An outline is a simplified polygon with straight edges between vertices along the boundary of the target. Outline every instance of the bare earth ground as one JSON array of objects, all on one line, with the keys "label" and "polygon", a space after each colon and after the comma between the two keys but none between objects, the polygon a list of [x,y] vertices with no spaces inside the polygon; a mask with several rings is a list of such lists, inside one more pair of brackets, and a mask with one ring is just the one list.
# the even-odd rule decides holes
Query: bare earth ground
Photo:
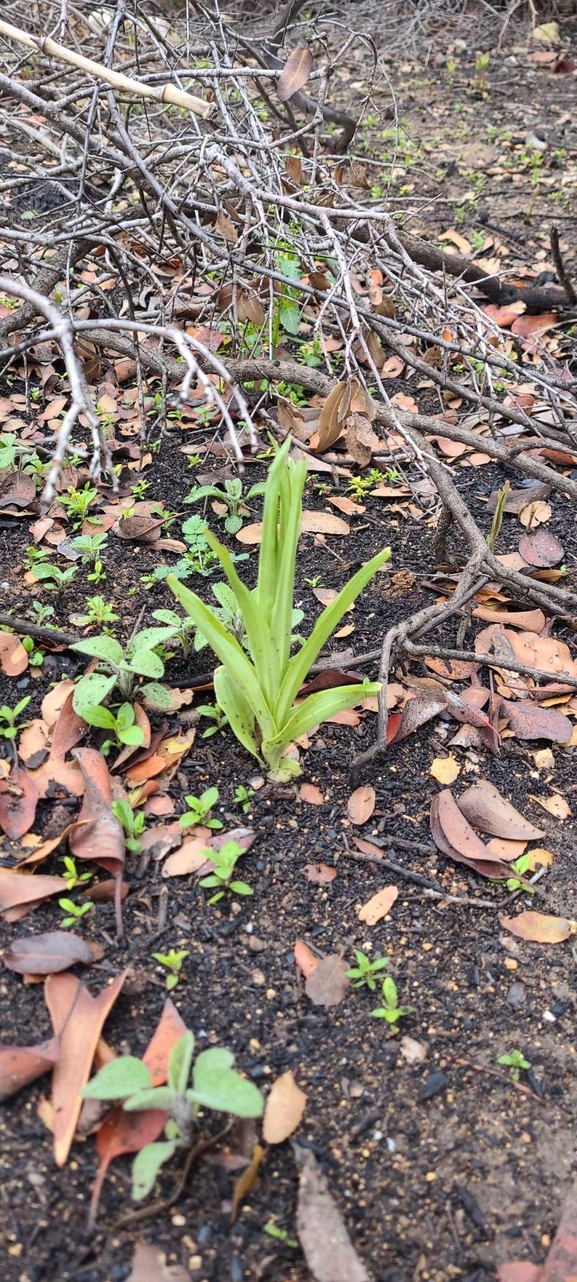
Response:
[{"label": "bare earth ground", "polygon": [[[376,867],[349,859],[351,826],[346,816],[350,763],[373,728],[367,719],[357,728],[328,725],[312,739],[304,774],[324,795],[320,807],[299,800],[294,790],[257,792],[249,820],[259,836],[244,869],[255,895],[238,910],[208,908],[204,893],[189,879],[160,880],[159,864],[130,857],[125,941],[115,942],[112,906],[98,904],[83,932],[106,945],[105,960],[87,974],[101,985],[111,971],[129,966],[129,981],[106,1026],[106,1039],[117,1051],[143,1052],[158,1019],[165,993],[151,953],[161,946],[190,949],[174,1001],[201,1044],[220,1043],[234,1049],[239,1066],[262,1087],[290,1067],[309,1100],[298,1140],[312,1149],[326,1173],[358,1253],[377,1282],[487,1282],[508,1259],[543,1260],[574,1172],[576,958],[570,942],[551,948],[515,941],[498,924],[505,892],[451,865],[433,848],[429,834],[430,765],[446,745],[446,723],[435,721],[389,753],[372,775],[378,805],[362,836],[392,835],[430,844],[430,855],[391,852],[401,865],[435,879],[441,888],[474,904],[431,901],[423,890],[399,878],[399,900],[388,919],[367,931],[356,911],[385,881]],[[431,238],[452,227],[469,240],[478,232],[497,237],[516,276],[549,267],[548,230],[557,221],[574,264],[577,139],[574,74],[556,76],[506,49],[478,73],[475,48],[454,56],[455,68],[398,61],[390,69],[402,126],[393,187],[418,214],[416,223]],[[116,1160],[106,1183],[96,1235],[85,1233],[86,1210],[96,1166],[93,1139],[75,1145],[68,1166],[55,1171],[49,1134],[36,1112],[43,1081],[14,1097],[3,1109],[0,1201],[7,1282],[120,1282],[128,1277],[134,1241],[145,1236],[190,1270],[192,1282],[305,1282],[309,1276],[300,1250],[263,1234],[271,1220],[295,1239],[296,1171],[290,1144],[268,1150],[258,1181],[242,1201],[237,1222],[229,1224],[233,1175],[215,1160],[200,1162],[185,1197],[169,1215],[123,1232],[114,1223],[129,1207],[129,1159]],[[509,739],[500,758],[456,749],[464,783],[488,778],[530,819],[548,829],[542,843],[556,855],[545,884],[548,899],[529,906],[576,917],[577,824],[552,820],[530,798],[559,788],[575,809],[575,748],[554,747],[554,767],[539,774],[532,755],[545,745]],[[435,570],[428,524],[390,514],[380,499],[367,499],[367,521],[357,516],[342,559],[360,562],[385,541],[393,548],[390,572],[411,571],[410,590],[396,600],[387,575],[365,593],[354,614],[356,652],[375,646],[387,625],[433,598],[425,582]],[[298,938],[326,954],[366,946],[388,955],[402,1001],[414,1008],[401,1029],[424,1047],[424,1062],[410,1066],[381,1022],[370,1019],[373,997],[359,992],[329,1012],[311,1006],[295,968],[293,950]],[[238,822],[232,794],[254,774],[252,763],[227,734],[197,742],[170,789],[179,813],[184,794],[217,785],[223,814]],[[41,988],[5,971],[0,980],[2,1039],[22,1045],[51,1036]],[[156,564],[150,551],[109,552],[106,597],[116,604],[127,636],[140,610],[169,604],[166,592],[141,592],[138,577]],[[168,439],[149,470],[150,496],[178,512],[192,476]],[[0,529],[2,578],[9,582],[8,604],[21,615],[30,599],[19,566],[30,536],[23,524],[4,520]],[[339,587],[346,577],[342,565],[305,535],[296,594],[311,618],[317,608],[305,579],[319,573],[324,587]],[[377,110],[354,145],[375,187],[388,181],[390,140],[383,140]],[[18,697],[32,692],[31,715],[54,677],[81,668],[69,655],[55,655],[36,679],[17,680]],[[477,517],[487,522],[477,495],[487,496],[504,478],[490,466],[476,471],[454,468]],[[550,528],[563,543],[570,575],[575,567],[575,518],[569,503],[556,495]],[[543,121],[565,132],[553,142],[535,184],[525,136]],[[525,1093],[498,1071],[497,1056],[518,1046],[532,1065]],[[57,928],[59,911],[49,902],[18,927],[4,927],[4,947],[17,934]],[[329,886],[315,886],[306,879],[305,864],[334,864],[338,876]],[[50,598],[63,629],[81,601],[60,594]],[[203,655],[168,672],[180,681],[206,666]],[[518,532],[505,522],[502,550],[513,549]],[[14,703],[14,682],[2,679],[0,702]],[[168,895],[167,921],[158,934],[160,903]],[[475,897],[494,902],[491,908],[474,907]]]}]

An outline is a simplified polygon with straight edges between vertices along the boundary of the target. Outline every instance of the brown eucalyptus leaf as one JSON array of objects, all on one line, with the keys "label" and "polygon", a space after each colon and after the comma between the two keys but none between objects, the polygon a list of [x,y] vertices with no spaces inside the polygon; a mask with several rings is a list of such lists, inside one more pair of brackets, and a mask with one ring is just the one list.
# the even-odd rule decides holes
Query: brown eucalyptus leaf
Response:
[{"label": "brown eucalyptus leaf", "polygon": [[348,965],[339,954],[331,954],[320,960],[307,978],[305,984],[305,992],[314,1005],[329,1007],[337,1005],[343,1000],[349,987],[349,980],[346,975]]},{"label": "brown eucalyptus leaf", "polygon": [[313,56],[307,45],[293,50],[289,56],[277,84],[277,95],[280,102],[286,102],[300,90],[309,78],[314,64]]},{"label": "brown eucalyptus leaf", "polygon": [[318,449],[321,453],[327,450],[340,436],[349,406],[350,396],[350,390],[347,382],[339,382],[328,395],[318,420]]},{"label": "brown eucalyptus leaf", "polygon": [[284,1142],[299,1126],[306,1108],[307,1096],[298,1086],[291,1071],[286,1071],[273,1084],[265,1106],[263,1122],[263,1137],[266,1143],[277,1144]]},{"label": "brown eucalyptus leaf", "polygon": [[415,696],[409,699],[403,708],[397,730],[393,742],[399,742],[407,737],[446,708],[447,704],[447,691],[437,682],[424,679],[417,684],[412,682],[412,688],[416,690]]},{"label": "brown eucalyptus leaf", "polygon": [[0,912],[4,913],[8,910],[26,904],[34,904],[43,899],[56,894],[65,894],[67,890],[67,883],[65,878],[51,875],[34,875],[22,873],[11,869],[0,868]]},{"label": "brown eucalyptus leaf", "polygon": [[370,819],[374,811],[376,803],[376,796],[375,789],[370,785],[361,785],[349,796],[347,804],[347,814],[350,821],[357,825],[363,825]]},{"label": "brown eucalyptus leaf", "polygon": [[315,956],[310,948],[302,940],[297,940],[294,947],[295,962],[305,979],[309,977],[319,964],[319,958]]},{"label": "brown eucalyptus leaf", "polygon": [[337,869],[322,862],[317,864],[307,864],[304,869],[307,879],[314,884],[323,885],[330,884],[337,877]]},{"label": "brown eucalyptus leaf", "polygon": [[358,919],[370,926],[374,925],[387,916],[396,901],[398,897],[398,887],[391,885],[384,887],[367,901],[358,911]]},{"label": "brown eucalyptus leaf", "polygon": [[24,937],[14,940],[8,950],[4,953],[3,960],[7,968],[20,974],[47,975],[68,969],[78,963],[90,965],[96,960],[94,954],[88,943],[72,932],[62,930]]},{"label": "brown eucalyptus leaf", "polygon": [[311,1150],[293,1143],[293,1149],[299,1172],[299,1188],[297,1212],[297,1231],[306,1261],[314,1282],[369,1282],[369,1275],[354,1249],[337,1206],[329,1190],[326,1178],[321,1171]]},{"label": "brown eucalyptus leaf", "polygon": [[140,1241],[135,1244],[128,1282],[190,1282],[190,1272],[182,1265],[167,1265],[165,1253],[157,1246],[145,1241]]},{"label": "brown eucalyptus leaf", "polygon": [[8,777],[0,780],[0,829],[12,840],[17,840],[29,831],[34,821],[39,794],[35,781],[26,769],[14,766]]},{"label": "brown eucalyptus leaf", "polygon": [[565,554],[562,545],[556,537],[541,525],[533,532],[524,534],[519,540],[519,551],[524,560],[529,564],[537,568],[551,568],[563,560]]},{"label": "brown eucalyptus leaf", "polygon": [[567,744],[572,736],[573,727],[570,719],[557,709],[544,707],[526,700],[515,702],[503,699],[501,707],[508,718],[509,727],[520,740],[546,739],[559,744]]},{"label": "brown eucalyptus leaf", "polygon": [[60,1054],[59,1038],[54,1038],[30,1047],[18,1047],[7,1045],[0,1045],[0,1104],[39,1077],[52,1069]]},{"label": "brown eucalyptus leaf", "polygon": [[430,812],[430,824],[431,834],[438,849],[447,857],[457,863],[465,865],[482,876],[489,878],[507,878],[510,874],[510,870],[507,864],[498,858],[467,859],[458,852],[445,835],[439,819],[439,793],[432,798]]},{"label": "brown eucalyptus leaf", "polygon": [[476,834],[455,800],[449,789],[443,789],[438,795],[438,819],[444,834],[451,846],[464,858],[468,860],[480,860],[484,862],[499,861],[498,857],[492,855],[484,844]]},{"label": "brown eucalyptus leaf", "polygon": [[28,668],[29,657],[19,637],[12,633],[0,632],[0,668],[6,676],[11,677],[20,675]]},{"label": "brown eucalyptus leaf", "polygon": [[457,800],[457,806],[469,823],[487,833],[510,840],[528,841],[537,840],[543,836],[544,832],[522,816],[499,792],[497,788],[490,781],[483,780],[467,789]]},{"label": "brown eucalyptus leaf", "polygon": [[527,910],[515,917],[504,917],[500,918],[501,925],[512,934],[518,938],[531,942],[546,944],[556,944],[566,940],[577,931],[577,923],[565,918]]}]

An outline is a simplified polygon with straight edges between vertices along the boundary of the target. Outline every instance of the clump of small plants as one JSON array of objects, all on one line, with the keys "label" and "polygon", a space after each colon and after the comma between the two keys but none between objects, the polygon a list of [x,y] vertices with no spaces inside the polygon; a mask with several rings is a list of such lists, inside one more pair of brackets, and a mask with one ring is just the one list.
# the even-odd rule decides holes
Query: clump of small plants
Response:
[{"label": "clump of small plants", "polygon": [[244,1118],[257,1118],[263,1113],[263,1099],[257,1087],[233,1069],[234,1055],[224,1048],[212,1047],[201,1052],[193,1063],[195,1044],[194,1034],[188,1030],[172,1049],[168,1063],[167,1086],[153,1086],[151,1074],[145,1063],[133,1056],[121,1056],[106,1064],[81,1092],[85,1098],[121,1103],[126,1113],[159,1108],[169,1115],[164,1139],[144,1146],[134,1160],[132,1172],[132,1198],[137,1201],[146,1197],[152,1189],[160,1169],[178,1150],[191,1148],[201,1110],[207,1109]]},{"label": "clump of small plants", "polygon": [[200,879],[200,885],[207,889],[215,889],[216,893],[208,900],[209,904],[215,904],[229,894],[234,894],[245,896],[254,894],[251,887],[245,882],[237,879],[234,875],[236,865],[240,857],[244,854],[244,850],[236,840],[229,840],[218,850],[206,849],[206,858],[211,860],[213,867],[210,873]]},{"label": "clump of small plants", "polygon": [[14,739],[27,723],[18,724],[19,718],[30,701],[31,696],[26,696],[15,705],[12,710],[8,705],[0,705],[0,738],[5,738],[9,740]]},{"label": "clump of small plants", "polygon": [[376,975],[382,970],[388,966],[388,958],[383,956],[371,960],[362,950],[354,950],[356,966],[346,972],[347,977],[351,979],[351,986],[355,989],[367,988],[371,991],[375,991],[377,987]]},{"label": "clump of small plants", "polygon": [[212,830],[220,830],[223,826],[221,821],[211,816],[211,812],[219,799],[219,790],[215,787],[211,787],[203,792],[199,797],[189,794],[185,798],[188,809],[179,819],[180,826],[184,828],[202,825]]}]

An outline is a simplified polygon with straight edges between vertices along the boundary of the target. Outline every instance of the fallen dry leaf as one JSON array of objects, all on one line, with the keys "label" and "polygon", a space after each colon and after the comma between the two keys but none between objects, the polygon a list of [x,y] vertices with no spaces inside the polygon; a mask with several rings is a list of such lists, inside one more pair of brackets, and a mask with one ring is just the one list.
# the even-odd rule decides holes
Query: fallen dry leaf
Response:
[{"label": "fallen dry leaf", "polygon": [[0,632],[0,669],[6,676],[11,677],[17,676],[26,671],[29,661],[29,657],[19,637],[12,633]]},{"label": "fallen dry leaf", "polygon": [[49,728],[42,719],[36,718],[31,720],[21,734],[18,743],[18,755],[20,759],[27,767],[32,768],[41,764],[47,754],[47,743],[49,736]]},{"label": "fallen dry leaf", "polygon": [[235,1222],[240,1204],[256,1184],[261,1163],[265,1155],[265,1150],[260,1144],[255,1143],[252,1158],[248,1166],[241,1174],[235,1183],[232,1199],[231,1214],[231,1223]]},{"label": "fallen dry leaf", "polygon": [[207,867],[210,860],[210,850],[206,837],[193,837],[183,843],[179,849],[170,854],[164,863],[161,872],[162,878],[169,878],[194,874]]},{"label": "fallen dry leaf", "polygon": [[383,888],[369,899],[357,912],[359,920],[370,926],[374,925],[388,915],[398,896],[398,888],[392,884]]},{"label": "fallen dry leaf", "polygon": [[9,969],[20,974],[49,975],[65,970],[78,963],[91,965],[96,959],[94,952],[88,943],[72,932],[62,930],[24,937],[14,940],[3,956],[4,965]]},{"label": "fallen dry leaf", "polygon": [[577,923],[565,918],[544,914],[528,910],[515,917],[500,917],[500,922],[503,927],[516,937],[527,941],[546,944],[553,944],[564,942],[573,934],[577,932]]},{"label": "fallen dry leaf", "polygon": [[293,1072],[287,1071],[274,1081],[266,1102],[263,1121],[263,1139],[270,1144],[278,1144],[284,1142],[297,1128],[301,1121],[306,1107],[307,1097],[294,1080]]},{"label": "fallen dry leaf", "polygon": [[434,759],[431,766],[430,771],[431,776],[444,786],[448,786],[458,778],[461,770],[461,766],[453,756],[451,755],[443,758],[439,757]]},{"label": "fallen dry leaf", "polygon": [[519,544],[519,553],[528,564],[537,568],[549,568],[558,564],[564,559],[564,549],[556,537],[540,525],[534,532],[522,534]]},{"label": "fallen dry leaf", "polygon": [[77,745],[87,733],[87,725],[74,710],[72,704],[75,687],[73,685],[59,711],[53,729],[50,757],[55,758],[63,757]]},{"label": "fallen dry leaf", "polygon": [[531,799],[539,805],[555,818],[561,821],[563,821],[572,815],[572,811],[564,797],[557,793],[554,793],[547,797],[540,797],[529,793]]},{"label": "fallen dry leaf", "polygon": [[540,1282],[574,1282],[577,1277],[577,1191],[574,1184],[565,1197],[562,1209],[560,1222],[540,1275]]},{"label": "fallen dry leaf", "polygon": [[350,821],[357,825],[363,825],[370,819],[374,811],[376,803],[376,796],[375,789],[370,785],[364,785],[359,787],[349,796],[347,804],[347,814]]},{"label": "fallen dry leaf", "polygon": [[496,837],[492,837],[487,844],[487,849],[498,857],[506,862],[512,862],[524,854],[527,842],[519,840],[509,840]]},{"label": "fallen dry leaf", "polygon": [[112,796],[111,781],[107,765],[102,755],[92,748],[75,749],[74,754],[84,779],[84,794],[82,807],[77,820],[69,836],[69,847],[75,857],[85,860],[93,860],[113,877],[117,885],[115,904],[117,935],[123,934],[121,888],[125,854],[125,840],[123,827],[111,810]]},{"label": "fallen dry leaf", "polygon": [[543,831],[524,818],[499,792],[497,788],[489,781],[481,780],[478,784],[472,785],[457,800],[458,807],[469,823],[487,833],[510,840],[530,841],[538,839],[544,835]]},{"label": "fallen dry leaf", "polygon": [[5,868],[0,868],[0,910],[3,914],[6,910],[25,904],[33,904],[43,899],[59,893],[64,894],[67,889],[66,879],[62,877],[49,875],[32,875]]},{"label": "fallen dry leaf", "polygon": [[337,869],[322,862],[317,864],[309,864],[305,865],[305,874],[310,882],[321,885],[326,885],[331,883],[337,876]]},{"label": "fallen dry leaf", "polygon": [[319,959],[314,955],[309,947],[302,941],[298,940],[295,944],[294,949],[295,962],[305,979],[309,977],[319,964]]},{"label": "fallen dry leaf", "polygon": [[60,682],[48,691],[42,700],[41,709],[42,717],[50,729],[55,725],[66,702],[69,696],[74,693],[75,688],[75,684],[70,678],[66,678]]},{"label": "fallen dry leaf", "polygon": [[302,88],[310,76],[313,66],[313,56],[307,45],[293,49],[289,56],[277,83],[277,95],[280,101],[284,103]]},{"label": "fallen dry leaf", "polygon": [[509,869],[508,865],[490,852],[486,854],[487,848],[482,845],[483,856],[470,858],[466,857],[458,851],[448,838],[439,819],[439,805],[442,794],[438,794],[432,798],[430,812],[430,824],[431,834],[438,849],[447,857],[458,863],[464,864],[482,876],[489,878],[504,877],[509,876]]},{"label": "fallen dry leaf", "polygon": [[145,1241],[140,1241],[135,1245],[128,1282],[190,1282],[190,1273],[184,1266],[176,1264],[168,1266],[166,1262],[166,1255],[161,1249]]},{"label": "fallen dry leaf", "polygon": [[45,983],[45,997],[56,1037],[60,1038],[60,1056],[54,1070],[52,1082],[52,1102],[54,1110],[54,1153],[56,1165],[61,1168],[66,1162],[82,1106],[81,1092],[88,1080],[95,1051],[104,1024],[122,988],[126,975],[124,971],[94,998],[81,982],[69,973],[49,976]]},{"label": "fallen dry leaf", "polygon": [[540,1267],[530,1261],[513,1261],[499,1265],[497,1272],[497,1282],[539,1282],[541,1272]]},{"label": "fallen dry leaf", "polygon": [[519,515],[520,523],[528,529],[533,529],[541,525],[550,519],[552,515],[552,509],[549,504],[541,500],[533,502],[528,502]]},{"label": "fallen dry leaf", "polygon": [[569,719],[559,710],[524,701],[513,702],[504,699],[501,706],[508,719],[509,727],[520,740],[547,739],[558,744],[568,744],[571,738],[573,727]]},{"label": "fallen dry leaf", "polygon": [[326,1178],[319,1168],[313,1152],[293,1143],[293,1148],[299,1172],[299,1188],[297,1212],[297,1231],[308,1267],[315,1282],[369,1282],[369,1276],[353,1247],[339,1211],[329,1190]]},{"label": "fallen dry leaf", "polygon": [[7,1045],[0,1045],[0,1103],[4,1101],[42,1075],[52,1069],[60,1054],[59,1038],[55,1038],[31,1047],[15,1047]]},{"label": "fallen dry leaf", "polygon": [[460,806],[455,801],[449,789],[443,789],[436,798],[438,819],[446,838],[454,849],[463,857],[468,860],[478,860],[487,861],[495,858],[476,834],[464,814]]},{"label": "fallen dry leaf", "polygon": [[305,981],[305,992],[314,1005],[329,1007],[339,1004],[343,999],[349,987],[349,980],[346,974],[348,966],[340,954],[331,954],[320,960]]},{"label": "fallen dry leaf", "polygon": [[323,805],[325,800],[323,793],[318,786],[311,783],[302,783],[299,788],[299,799],[310,804],[318,806]]},{"label": "fallen dry leaf", "polygon": [[34,821],[39,795],[35,782],[26,769],[14,766],[7,778],[0,779],[0,829],[12,840],[17,840],[28,832]]}]

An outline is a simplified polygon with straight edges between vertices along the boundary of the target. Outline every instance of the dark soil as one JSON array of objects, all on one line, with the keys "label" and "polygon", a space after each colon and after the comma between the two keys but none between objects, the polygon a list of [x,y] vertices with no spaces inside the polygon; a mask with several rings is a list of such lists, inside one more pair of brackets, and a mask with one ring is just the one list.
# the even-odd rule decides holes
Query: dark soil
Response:
[{"label": "dark soil", "polygon": [[[246,821],[233,806],[234,791],[258,771],[228,733],[197,741],[170,788],[179,814],[186,794],[217,785],[220,816],[229,828],[247,821],[259,836],[242,869],[255,894],[250,899],[212,908],[193,878],[160,879],[160,864],[135,855],[128,859],[124,941],[115,941],[113,906],[98,904],[81,932],[105,945],[105,960],[82,975],[94,991],[126,965],[130,976],[106,1026],[106,1039],[118,1052],[142,1053],[158,1020],[166,992],[152,952],[170,947],[190,950],[173,1000],[200,1044],[230,1046],[240,1068],[264,1088],[289,1067],[309,1099],[298,1142],[312,1148],[330,1183],[357,1250],[377,1282],[486,1282],[505,1259],[544,1260],[576,1162],[569,1133],[574,1117],[577,1067],[574,1036],[577,969],[571,943],[548,948],[518,942],[499,926],[507,893],[447,862],[430,843],[428,815],[435,784],[428,771],[449,737],[448,722],[434,722],[391,751],[371,773],[378,807],[361,835],[427,842],[431,854],[391,851],[400,866],[432,878],[440,890],[469,902],[436,901],[408,880],[351,858],[354,832],[346,815],[352,760],[374,734],[374,719],[367,715],[357,728],[328,724],[312,738],[304,760],[304,779],[319,785],[325,800],[318,808],[299,800],[296,787],[258,790]],[[170,1214],[126,1231],[114,1227],[130,1207],[130,1159],[115,1160],[104,1188],[96,1235],[86,1234],[86,1213],[97,1164],[93,1138],[74,1145],[68,1166],[55,1170],[49,1133],[36,1114],[47,1078],[17,1095],[3,1108],[0,1200],[7,1282],[124,1282],[136,1240],[144,1236],[166,1251],[169,1262],[187,1265],[194,1282],[306,1282],[308,1271],[300,1251],[264,1234],[269,1221],[295,1238],[297,1175],[290,1144],[268,1149],[258,1182],[242,1201],[236,1224],[229,1217],[234,1175],[212,1157],[200,1163],[182,1200]],[[356,605],[354,634],[343,643],[359,652],[377,645],[388,625],[434,599],[427,583],[435,569],[427,510],[420,521],[389,514],[383,501],[368,499],[366,513],[352,519],[352,536],[314,546],[312,535],[303,536],[296,596],[309,622],[319,611],[306,579],[319,574],[324,587],[340,587],[356,566],[385,542],[393,548],[392,562]],[[571,799],[577,784],[574,748],[554,748],[555,767],[539,775],[530,746],[507,739],[500,758],[457,749],[464,784],[488,778],[530,819],[548,830],[542,842],[557,856],[532,907],[576,917],[577,824],[571,819],[559,826],[530,797],[558,788]],[[329,1012],[311,1005],[295,967],[293,948],[299,938],[322,954],[362,947],[388,956],[401,1001],[413,1008],[396,1037],[369,1015],[376,998],[360,991]],[[458,76],[470,146],[486,141],[486,129],[511,101],[510,129],[525,128],[543,108],[565,111],[575,78],[524,70],[501,59],[497,63],[501,97],[471,97],[472,63]],[[171,606],[166,588],[145,593],[139,579],[159,562],[154,551],[108,539],[106,583],[92,590],[81,570],[72,591],[40,598],[55,607],[55,624],[66,630],[88,596],[101,591],[121,615],[121,636],[127,639],[142,610]],[[6,970],[0,977],[1,1040],[25,1046],[51,1035],[41,988]],[[417,103],[408,109],[409,126],[425,144],[440,128],[418,103],[455,100],[455,84],[435,69],[400,69],[399,94]],[[23,615],[33,599],[22,581],[21,558],[30,541],[27,522],[0,522],[3,607]],[[177,513],[194,478],[170,437],[149,469],[150,497]],[[57,652],[36,675],[0,681],[0,704],[33,694],[27,714],[36,714],[50,681],[83,668],[73,655]],[[512,228],[533,189],[526,173],[512,191],[485,185],[482,200],[492,222]],[[454,469],[473,512],[486,529],[483,497],[503,482],[503,473],[487,466],[479,471]],[[400,892],[389,919],[365,930],[356,911],[377,889],[392,881]],[[18,926],[3,927],[3,940],[57,928],[60,912],[49,900]],[[574,519],[567,502],[555,495],[552,530],[564,543],[569,570],[575,565]],[[497,1066],[497,1057],[518,1047],[531,1063],[524,1093]],[[208,666],[205,651],[184,665],[175,659],[166,674],[182,685]],[[537,249],[546,228],[537,204],[518,259],[533,266],[530,235]],[[318,861],[336,866],[338,876],[328,887],[311,884],[305,866]],[[401,1052],[403,1034],[421,1043],[425,1059],[411,1066]],[[459,172],[442,189],[455,209],[465,200]],[[418,200],[438,192],[437,184],[420,171],[413,179]],[[501,549],[515,548],[520,526],[505,521]],[[170,1172],[158,1182],[163,1196],[173,1188]],[[306,506],[325,506],[309,485]],[[40,832],[52,807],[39,809]],[[250,582],[255,558],[241,570]],[[0,845],[2,863],[13,862]]]}]

